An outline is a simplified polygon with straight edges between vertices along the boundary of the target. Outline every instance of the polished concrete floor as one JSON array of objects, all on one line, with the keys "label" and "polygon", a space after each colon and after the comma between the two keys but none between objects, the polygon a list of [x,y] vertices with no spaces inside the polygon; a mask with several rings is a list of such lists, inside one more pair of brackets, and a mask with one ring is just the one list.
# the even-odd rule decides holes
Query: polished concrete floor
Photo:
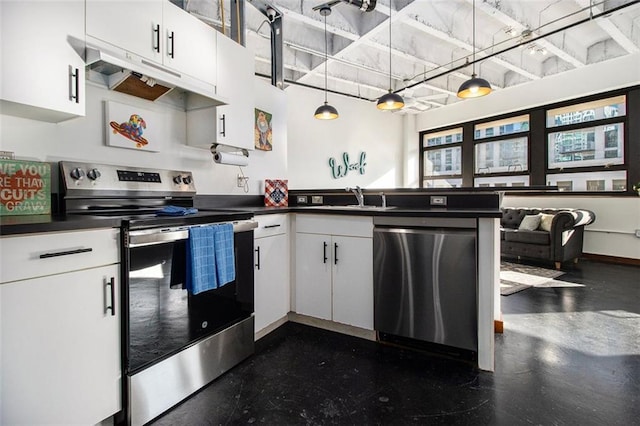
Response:
[{"label": "polished concrete floor", "polygon": [[575,266],[571,265],[552,287],[533,288],[501,298],[505,329],[504,334],[495,336],[496,369],[495,373],[481,372],[464,362],[388,346],[298,324],[288,323],[258,342],[255,355],[154,421],[152,425],[223,425],[256,424],[279,425],[377,425],[434,424],[458,425],[640,425],[640,267],[584,261]]}]

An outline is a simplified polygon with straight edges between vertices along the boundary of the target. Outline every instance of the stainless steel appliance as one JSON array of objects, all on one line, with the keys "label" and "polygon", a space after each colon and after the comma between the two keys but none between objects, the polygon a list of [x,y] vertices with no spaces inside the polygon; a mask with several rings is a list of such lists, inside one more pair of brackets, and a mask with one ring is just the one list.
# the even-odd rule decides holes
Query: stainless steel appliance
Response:
[{"label": "stainless steel appliance", "polygon": [[477,281],[476,252],[476,220],[460,218],[388,217],[375,217],[373,238],[374,260],[374,328],[378,331],[381,340],[392,340],[396,337],[407,338],[477,352]]},{"label": "stainless steel appliance", "polygon": [[[60,168],[64,190],[62,205],[67,214],[121,219],[122,320],[123,409],[120,418],[128,424],[138,425],[148,422],[252,354],[254,349],[254,317],[253,230],[257,225],[250,212],[205,211],[178,217],[157,216],[156,212],[168,204],[192,208],[195,191],[192,174],[188,172],[69,162],[60,162]],[[190,227],[232,222],[234,231],[235,280],[218,288],[194,295],[185,289],[187,239]]]}]

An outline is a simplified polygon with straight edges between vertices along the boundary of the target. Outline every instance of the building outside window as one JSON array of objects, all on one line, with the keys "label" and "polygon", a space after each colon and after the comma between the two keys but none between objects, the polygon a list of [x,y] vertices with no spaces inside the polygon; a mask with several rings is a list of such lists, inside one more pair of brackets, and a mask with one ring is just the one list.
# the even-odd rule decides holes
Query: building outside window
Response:
[{"label": "building outside window", "polygon": [[[625,143],[626,97],[623,95],[614,97],[547,110],[546,121],[548,130],[547,137],[547,183],[571,180],[575,183],[570,186],[563,184],[563,191],[626,191],[626,184],[622,185],[621,180],[626,181],[625,158]],[[622,169],[612,173],[611,168]]]},{"label": "building outside window", "polygon": [[423,177],[422,181],[423,187],[458,187],[462,185],[462,146],[463,134],[462,127],[456,128],[422,134],[422,153]]}]

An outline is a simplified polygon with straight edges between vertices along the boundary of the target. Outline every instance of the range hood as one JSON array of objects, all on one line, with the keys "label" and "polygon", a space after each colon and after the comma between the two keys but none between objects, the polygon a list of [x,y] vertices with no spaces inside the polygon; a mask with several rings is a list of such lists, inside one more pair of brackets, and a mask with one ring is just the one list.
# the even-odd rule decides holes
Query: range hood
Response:
[{"label": "range hood", "polygon": [[188,110],[227,104],[227,99],[217,96],[215,86],[187,75],[169,69],[130,52],[99,44],[92,44],[88,40],[85,49],[85,59],[87,79],[116,91],[152,101],[160,100],[180,105],[183,109]]}]

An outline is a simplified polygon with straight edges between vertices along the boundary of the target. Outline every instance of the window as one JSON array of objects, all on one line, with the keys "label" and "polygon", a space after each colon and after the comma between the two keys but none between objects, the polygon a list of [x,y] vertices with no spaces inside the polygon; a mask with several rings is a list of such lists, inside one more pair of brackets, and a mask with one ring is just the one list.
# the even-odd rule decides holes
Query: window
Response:
[{"label": "window", "polygon": [[557,127],[616,117],[626,116],[626,97],[622,95],[611,98],[573,105],[565,107],[553,109],[547,112],[547,128]]},{"label": "window", "polygon": [[[591,192],[610,191],[627,191],[626,181],[625,148],[626,95],[613,97],[551,109],[546,112],[547,134],[547,182],[562,182],[562,186],[558,185],[563,191],[587,191]],[[566,181],[573,181],[573,185],[565,185]],[[616,172],[611,169],[621,169]]]},{"label": "window", "polygon": [[463,130],[461,126],[456,128],[421,134],[422,145],[423,187],[458,187],[462,185],[462,150]]},{"label": "window", "polygon": [[479,143],[475,145],[475,174],[511,172],[522,172],[528,170],[528,153],[527,138],[508,139],[492,142]]},{"label": "window", "polygon": [[476,140],[495,136],[500,136],[509,135],[517,133],[528,132],[529,130],[529,114],[519,116],[480,124],[474,126],[474,137]]},{"label": "window", "polygon": [[[474,187],[497,186],[519,186],[529,185],[529,178],[526,174],[529,169],[529,115],[526,114],[474,125]],[[500,175],[491,178],[490,175]],[[514,176],[503,176],[506,174]]]}]

